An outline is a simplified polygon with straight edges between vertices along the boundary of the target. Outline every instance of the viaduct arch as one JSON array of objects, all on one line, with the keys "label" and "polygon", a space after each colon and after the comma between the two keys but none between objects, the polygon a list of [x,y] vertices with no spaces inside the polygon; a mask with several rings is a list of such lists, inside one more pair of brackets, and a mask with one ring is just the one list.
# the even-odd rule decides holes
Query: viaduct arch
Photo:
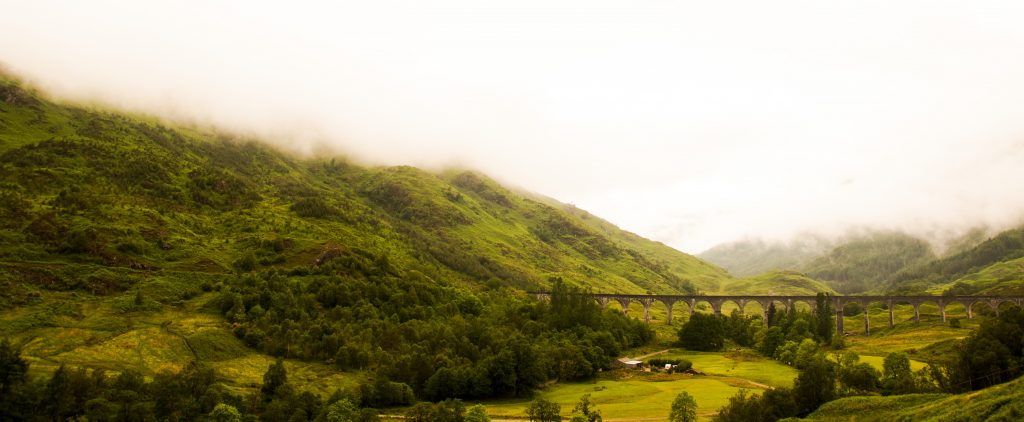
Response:
[{"label": "viaduct arch", "polygon": [[[644,310],[643,320],[650,324],[650,306],[656,302],[664,304],[667,310],[667,324],[671,324],[673,317],[673,305],[682,302],[688,304],[690,316],[694,313],[697,303],[704,302],[710,304],[715,315],[721,315],[723,305],[728,302],[732,302],[738,306],[742,315],[747,303],[755,302],[761,305],[763,319],[767,325],[766,313],[771,302],[781,303],[788,309],[801,302],[808,304],[813,310],[816,306],[817,296],[801,295],[768,296],[756,295],[656,295],[623,294],[588,294],[603,308],[613,301],[619,303],[626,314],[631,303],[640,303]],[[987,304],[998,315],[1000,305],[1007,303],[1024,306],[1024,296],[830,296],[836,318],[837,333],[844,333],[844,305],[857,302],[865,309],[872,303],[885,303],[889,311],[889,325],[891,329],[895,324],[893,308],[897,304],[908,304],[913,305],[916,323],[920,323],[920,304],[933,303],[938,306],[942,321],[946,323],[946,306],[953,304],[962,304],[966,310],[969,318],[973,318],[973,307],[978,304]],[[550,292],[537,292],[531,294],[541,300],[550,300]],[[864,332],[870,334],[869,313],[864,311]]]}]

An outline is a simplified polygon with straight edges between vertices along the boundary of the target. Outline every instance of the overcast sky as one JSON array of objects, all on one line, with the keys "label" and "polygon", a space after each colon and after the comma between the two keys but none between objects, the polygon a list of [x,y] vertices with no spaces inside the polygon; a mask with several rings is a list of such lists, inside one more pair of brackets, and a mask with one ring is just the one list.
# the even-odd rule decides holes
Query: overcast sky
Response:
[{"label": "overcast sky", "polygon": [[258,134],[289,149],[308,152],[328,146],[367,163],[473,167],[509,184],[575,204],[632,231],[692,253],[747,235],[781,239],[800,231],[838,232],[848,227],[902,228],[918,233],[954,231],[979,224],[1002,226],[1020,223],[1024,205],[1024,2],[874,1],[449,1],[279,2],[271,5],[248,1],[0,1],[0,62],[47,91],[75,100],[101,101],[118,107]]}]

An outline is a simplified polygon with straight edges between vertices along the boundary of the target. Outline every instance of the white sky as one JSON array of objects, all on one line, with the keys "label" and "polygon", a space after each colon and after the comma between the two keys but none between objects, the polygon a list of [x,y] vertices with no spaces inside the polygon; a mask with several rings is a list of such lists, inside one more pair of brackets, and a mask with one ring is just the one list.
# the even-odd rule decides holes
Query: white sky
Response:
[{"label": "white sky", "polygon": [[1024,205],[1024,2],[880,1],[416,1],[314,2],[140,1],[0,1],[0,62],[43,88],[70,99],[102,101],[120,107],[258,134],[297,151],[314,151],[326,145],[369,163],[475,167],[503,182],[571,202],[627,229],[693,253],[744,236],[783,238],[799,231],[837,232],[852,226],[901,228],[920,233],[985,224],[999,226],[1020,223]]}]

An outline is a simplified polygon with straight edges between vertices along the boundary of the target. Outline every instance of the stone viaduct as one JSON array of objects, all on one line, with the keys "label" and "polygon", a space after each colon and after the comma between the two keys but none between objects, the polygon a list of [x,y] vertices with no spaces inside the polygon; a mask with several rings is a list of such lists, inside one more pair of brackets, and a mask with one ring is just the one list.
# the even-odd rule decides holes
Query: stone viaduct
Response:
[{"label": "stone viaduct", "polygon": [[[708,303],[716,315],[721,315],[723,305],[728,302],[735,303],[742,314],[747,303],[754,302],[759,303],[763,313],[767,313],[770,304],[782,305],[787,310],[801,302],[809,305],[812,309],[816,307],[817,297],[804,295],[763,296],[753,295],[726,295],[722,296],[700,295],[655,295],[633,294],[588,294],[603,308],[613,301],[619,303],[626,314],[630,303],[640,303],[644,309],[644,321],[650,323],[650,305],[660,301],[667,309],[667,323],[671,325],[673,316],[673,305],[682,302],[687,304],[691,316],[694,312],[697,304]],[[895,304],[911,304],[914,309],[916,323],[920,323],[920,304],[933,303],[938,306],[943,322],[946,322],[946,306],[953,304],[962,304],[967,312],[968,318],[973,318],[973,307],[978,304],[986,304],[998,314],[1000,305],[1007,303],[1024,306],[1024,296],[830,296],[836,317],[837,333],[844,333],[844,306],[851,303],[858,303],[865,309],[872,303],[884,303],[889,311],[889,325],[891,329],[895,324],[893,310]],[[550,300],[550,293],[543,292],[531,293],[540,300]],[[868,312],[864,312],[864,333],[870,333]],[[762,316],[767,324],[766,315]]]}]

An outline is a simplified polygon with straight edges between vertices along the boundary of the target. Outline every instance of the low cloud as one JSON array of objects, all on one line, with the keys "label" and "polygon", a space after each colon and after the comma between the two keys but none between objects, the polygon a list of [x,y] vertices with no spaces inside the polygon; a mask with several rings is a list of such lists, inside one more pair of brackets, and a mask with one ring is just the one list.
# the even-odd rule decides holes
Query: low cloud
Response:
[{"label": "low cloud", "polygon": [[926,234],[984,225],[1003,227],[1019,223],[1024,210],[1024,109],[1018,102],[1024,95],[1024,5],[1011,1],[969,5],[928,2],[858,2],[856,7],[822,2],[730,2],[710,3],[597,1],[492,3],[475,1],[266,4],[257,2],[33,2],[6,5],[0,19],[0,59],[17,73],[55,95],[258,135],[282,147],[304,153],[329,149],[375,164],[408,164],[437,168],[455,164],[477,168],[505,182],[573,203],[630,230],[693,253],[746,235],[781,239],[802,231],[841,233],[851,226],[899,229]]}]

